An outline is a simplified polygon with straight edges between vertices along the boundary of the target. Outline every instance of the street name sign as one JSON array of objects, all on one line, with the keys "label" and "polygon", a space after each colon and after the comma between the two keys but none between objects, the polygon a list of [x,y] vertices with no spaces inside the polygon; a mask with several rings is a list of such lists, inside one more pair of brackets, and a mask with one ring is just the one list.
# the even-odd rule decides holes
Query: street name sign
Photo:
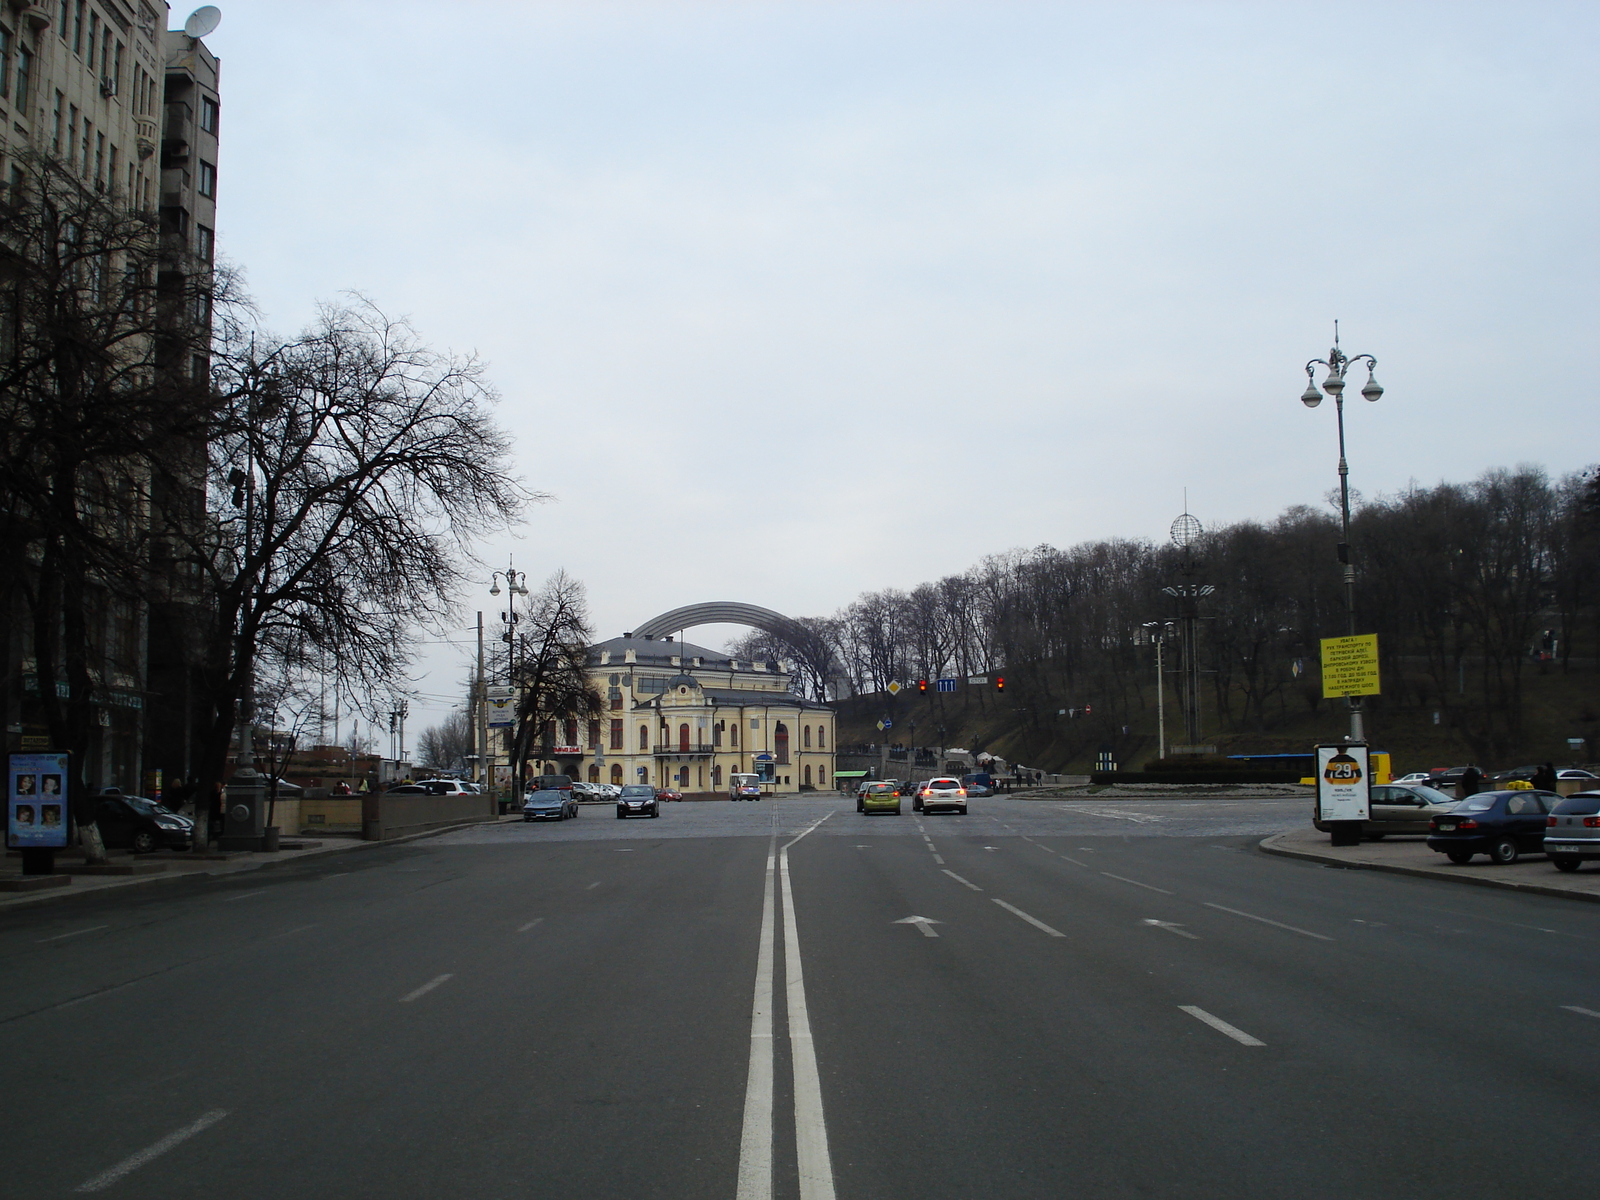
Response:
[{"label": "street name sign", "polygon": [[509,727],[516,725],[515,708],[515,701],[510,697],[486,699],[485,705],[487,716],[487,726],[491,728]]},{"label": "street name sign", "polygon": [[1378,695],[1380,690],[1377,634],[1320,639],[1324,698]]},{"label": "street name sign", "polygon": [[1358,821],[1370,819],[1370,770],[1367,744],[1347,743],[1317,745],[1316,750],[1316,777],[1318,818],[1323,821]]}]

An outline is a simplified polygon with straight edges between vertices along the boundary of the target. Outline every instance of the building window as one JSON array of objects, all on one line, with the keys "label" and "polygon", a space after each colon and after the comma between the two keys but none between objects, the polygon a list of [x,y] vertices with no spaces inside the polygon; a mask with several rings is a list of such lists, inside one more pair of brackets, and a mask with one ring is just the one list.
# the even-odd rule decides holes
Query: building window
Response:
[{"label": "building window", "polygon": [[203,130],[214,135],[218,133],[219,119],[219,105],[217,101],[208,97],[201,97],[200,125]]},{"label": "building window", "polygon": [[86,177],[89,173],[92,165],[91,152],[93,141],[93,123],[85,117],[82,127],[80,170]]},{"label": "building window", "polygon": [[58,32],[63,42],[67,42],[71,10],[71,0],[61,0],[60,9],[60,18],[58,24]]},{"label": "building window", "polygon": [[26,47],[18,49],[16,64],[14,101],[20,114],[26,115],[29,102],[29,93],[33,55]]},{"label": "building window", "polygon": [[125,49],[124,44],[118,41],[115,46],[115,53],[114,66],[111,73],[113,88],[113,94],[120,96],[122,89],[121,84],[124,54]]},{"label": "building window", "polygon": [[739,744],[739,724],[735,722],[729,725],[730,743],[731,747],[737,748]]},{"label": "building window", "polygon": [[691,744],[690,737],[691,737],[689,724],[685,723],[680,725],[679,730],[679,752],[684,753],[689,752]]},{"label": "building window", "polygon": [[118,166],[118,149],[113,144],[109,149],[108,167],[106,179],[108,189],[114,190],[117,182]]},{"label": "building window", "polygon": [[714,765],[712,775],[712,783],[714,788],[720,788],[722,781],[722,767],[719,765]]},{"label": "building window", "polygon": [[93,180],[97,190],[104,190],[104,175],[106,144],[106,139],[103,133],[96,134]]},{"label": "building window", "polygon": [[599,767],[595,764],[590,764],[588,768],[588,778],[591,783],[595,783],[599,782]]},{"label": "building window", "polygon": [[774,729],[774,748],[776,762],[781,765],[786,765],[790,762],[789,749],[789,734],[786,725],[782,722],[776,722]]},{"label": "building window", "polygon": [[74,164],[76,151],[77,133],[79,114],[75,105],[69,105],[69,117],[67,129],[67,164],[69,168]]},{"label": "building window", "polygon": [[818,787],[827,787],[827,768],[824,766],[818,766]]},{"label": "building window", "polygon": [[623,774],[621,764],[613,764],[611,768],[610,781],[613,785],[621,785],[623,781]]},{"label": "building window", "polygon": [[588,745],[591,747],[598,746],[600,741],[600,721],[591,718],[588,723]]},{"label": "building window", "polygon": [[649,740],[649,726],[641,724],[639,727],[639,750],[642,754],[648,752],[650,747]]},{"label": "building window", "polygon": [[609,729],[609,746],[611,750],[619,751],[623,750],[624,730],[624,723],[622,719],[611,719]]},{"label": "building window", "polygon": [[810,749],[812,740],[811,731],[811,727],[808,725],[803,727],[803,743],[805,749]]},{"label": "building window", "polygon": [[85,0],[76,0],[73,24],[72,46],[74,54],[81,55],[82,51],[84,15],[85,7]]},{"label": "building window", "polygon": [[53,112],[51,154],[59,158],[62,149],[64,96],[60,91],[56,91]]},{"label": "building window", "polygon": [[11,42],[12,36],[11,32],[0,25],[0,97],[5,97],[9,95]]},{"label": "building window", "polygon": [[803,785],[808,787],[812,786],[812,766],[808,764],[804,766]]},{"label": "building window", "polygon": [[201,161],[200,166],[198,191],[200,195],[209,198],[214,198],[216,193],[216,169],[214,165]]},{"label": "building window", "polygon": [[826,748],[826,731],[825,726],[817,726],[818,744],[818,749]]},{"label": "building window", "polygon": [[91,10],[89,26],[87,66],[91,73],[95,70],[96,58],[96,46],[99,36],[99,17],[97,12]]},{"label": "building window", "polygon": [[608,694],[609,706],[612,711],[620,711],[623,707],[623,695],[620,688],[614,686],[609,689]]},{"label": "building window", "polygon": [[108,23],[104,29],[102,38],[99,71],[102,78],[110,73],[111,61],[112,32]]},{"label": "building window", "polygon": [[723,742],[723,723],[718,721],[713,728],[713,745],[716,747],[721,747]]}]

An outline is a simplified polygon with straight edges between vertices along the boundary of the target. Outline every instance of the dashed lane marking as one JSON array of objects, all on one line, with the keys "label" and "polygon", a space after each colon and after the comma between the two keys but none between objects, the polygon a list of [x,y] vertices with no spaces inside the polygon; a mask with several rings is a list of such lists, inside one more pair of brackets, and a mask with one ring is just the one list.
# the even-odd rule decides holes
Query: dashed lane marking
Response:
[{"label": "dashed lane marking", "polygon": [[1264,1047],[1265,1043],[1201,1008],[1189,1005],[1180,1005],[1180,1010],[1185,1012],[1243,1045],[1254,1047]]},{"label": "dashed lane marking", "polygon": [[1205,906],[1220,911],[1255,921],[1319,940],[1329,941],[1336,940],[1331,937],[1289,925],[1242,911],[1205,901]]},{"label": "dashed lane marking", "polygon": [[999,898],[992,898],[995,903],[1010,912],[1049,935],[1053,937],[1064,938],[1066,935],[1014,906]]},{"label": "dashed lane marking", "polygon": [[1600,1012],[1595,1011],[1584,1007],[1569,1005],[1563,1005],[1562,1008],[1569,1011],[1594,1018],[1600,1019]]},{"label": "dashed lane marking", "polygon": [[124,1177],[222,1120],[228,1115],[227,1111],[218,1109],[206,1113],[196,1120],[78,1186],[75,1191],[79,1193],[91,1193],[104,1190]]},{"label": "dashed lane marking", "polygon": [[532,929],[544,921],[543,916],[532,920],[524,924],[517,929],[517,933],[524,933]]},{"label": "dashed lane marking", "polygon": [[979,892],[985,890],[957,874],[945,868],[943,873],[970,889]]},{"label": "dashed lane marking", "polygon": [[77,930],[37,940],[36,944],[43,944],[67,939],[110,928],[109,924]]},{"label": "dashed lane marking", "polygon": [[1166,895],[1174,895],[1173,892],[1150,885],[1141,882],[1107,872],[1102,871],[1101,874],[1107,877]]},{"label": "dashed lane marking", "polygon": [[452,973],[446,973],[438,976],[402,997],[399,1002],[403,1003],[412,1002],[435,989],[453,977]]}]

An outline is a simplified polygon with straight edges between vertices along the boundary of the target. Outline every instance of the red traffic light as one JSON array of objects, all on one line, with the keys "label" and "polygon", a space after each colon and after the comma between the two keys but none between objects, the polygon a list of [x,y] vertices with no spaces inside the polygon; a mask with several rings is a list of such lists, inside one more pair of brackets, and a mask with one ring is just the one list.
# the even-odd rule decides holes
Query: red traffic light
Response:
[{"label": "red traffic light", "polygon": [[995,682],[996,691],[1004,691],[1005,687],[1005,680],[1003,676],[997,676]]},{"label": "red traffic light", "polygon": [[919,679],[917,685],[920,693],[926,693],[928,689],[928,681],[925,679]]}]

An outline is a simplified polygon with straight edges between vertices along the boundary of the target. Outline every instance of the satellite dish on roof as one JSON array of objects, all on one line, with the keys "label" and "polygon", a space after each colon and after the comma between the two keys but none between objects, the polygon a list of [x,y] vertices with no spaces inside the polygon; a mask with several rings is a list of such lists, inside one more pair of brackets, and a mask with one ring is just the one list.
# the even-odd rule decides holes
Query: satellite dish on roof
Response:
[{"label": "satellite dish on roof", "polygon": [[187,36],[196,39],[202,38],[215,30],[220,23],[222,15],[220,9],[213,5],[205,5],[194,11],[187,19],[184,26],[184,31]]}]

